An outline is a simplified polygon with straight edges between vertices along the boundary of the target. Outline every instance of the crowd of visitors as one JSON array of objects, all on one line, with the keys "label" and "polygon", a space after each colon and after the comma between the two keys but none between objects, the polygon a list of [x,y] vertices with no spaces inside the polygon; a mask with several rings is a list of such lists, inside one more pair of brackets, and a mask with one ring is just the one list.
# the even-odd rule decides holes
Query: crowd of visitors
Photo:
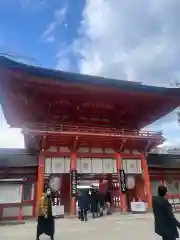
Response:
[{"label": "crowd of visitors", "polygon": [[[179,237],[178,228],[180,229],[180,223],[174,216],[171,204],[168,201],[166,197],[167,189],[163,184],[158,187],[158,195],[152,199],[153,210],[155,222],[155,232],[160,236],[161,236],[163,240],[174,240]],[[111,194],[109,190],[104,193],[99,191],[96,187],[92,186],[92,188],[84,191],[79,191],[77,195],[78,211],[78,216],[81,221],[88,221],[88,212],[92,212],[92,218],[94,219],[98,217],[102,217],[106,208],[106,214],[111,214]],[[51,240],[54,240],[54,218],[52,212],[52,194],[50,189],[46,188],[40,200],[38,216],[37,233],[36,240],[40,240],[40,237],[43,233],[49,236]]]},{"label": "crowd of visitors", "polygon": [[[92,188],[88,190],[82,191],[77,193],[78,212],[78,216],[81,221],[87,221],[88,219],[88,212],[92,212],[92,218],[95,218],[103,216],[105,208],[107,214],[111,214],[110,210],[111,200],[111,195],[109,190],[105,193],[100,192],[96,187],[92,186]],[[54,240],[54,219],[52,211],[52,198],[53,198],[51,190],[47,185],[44,190],[44,192],[40,200],[38,212],[38,216],[37,233],[36,240],[39,240],[41,235],[44,234],[49,236],[51,240]]]},{"label": "crowd of visitors", "polygon": [[92,186],[92,187],[93,188],[78,192],[77,198],[78,210],[78,218],[82,221],[87,221],[88,219],[88,212],[91,212],[92,214],[92,218],[94,219],[98,217],[102,217],[104,215],[105,209],[107,215],[111,214],[110,208],[111,204],[111,194],[109,190],[105,193],[99,191],[96,187]]}]

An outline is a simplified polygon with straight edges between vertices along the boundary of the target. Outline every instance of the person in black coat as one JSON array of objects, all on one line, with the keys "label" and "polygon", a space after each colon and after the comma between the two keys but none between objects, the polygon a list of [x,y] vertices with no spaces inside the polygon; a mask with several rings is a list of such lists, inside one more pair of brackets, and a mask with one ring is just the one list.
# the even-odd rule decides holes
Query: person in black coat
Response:
[{"label": "person in black coat", "polygon": [[87,218],[87,214],[89,206],[89,199],[87,191],[81,191],[83,192],[79,193],[78,200],[78,204],[80,211],[80,219],[81,221],[85,221],[89,220]]},{"label": "person in black coat", "polygon": [[81,215],[80,204],[80,200],[79,202],[81,194],[80,192],[77,192],[76,199],[76,203],[77,203],[76,207],[78,207],[77,212],[78,210],[78,219],[81,220]]},{"label": "person in black coat", "polygon": [[155,222],[155,233],[156,233],[161,236],[163,240],[174,240],[179,237],[177,227],[180,228],[180,224],[178,220],[177,221],[173,213],[171,204],[170,204],[166,198],[167,189],[164,185],[160,185],[158,188],[158,196],[154,197],[153,198],[153,210]]},{"label": "person in black coat", "polygon": [[99,205],[98,198],[98,192],[97,190],[93,185],[92,188],[90,192],[90,204],[91,208],[92,216],[93,219],[97,217],[98,217],[98,203]]}]

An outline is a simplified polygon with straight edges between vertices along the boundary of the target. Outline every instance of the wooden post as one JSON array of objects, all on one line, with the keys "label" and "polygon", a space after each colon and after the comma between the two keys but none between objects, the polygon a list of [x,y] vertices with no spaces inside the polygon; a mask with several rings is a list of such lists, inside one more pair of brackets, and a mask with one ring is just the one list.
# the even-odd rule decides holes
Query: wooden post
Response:
[{"label": "wooden post", "polygon": [[[120,195],[121,207],[121,211],[123,212],[127,212],[127,205],[126,198],[126,194],[122,193],[121,188],[120,189]],[[123,165],[122,158],[119,152],[118,154],[117,152],[116,157],[116,163],[117,169],[118,179],[120,179],[119,174],[119,170],[123,169]]]},{"label": "wooden post", "polygon": [[143,173],[144,179],[144,183],[146,190],[147,200],[148,204],[148,208],[151,209],[152,207],[152,196],[150,182],[148,167],[146,158],[145,157],[143,153],[142,156],[141,160]]},{"label": "wooden post", "polygon": [[[70,185],[70,214],[73,215],[71,216],[76,215],[76,198],[74,195],[72,198],[71,193],[72,190]],[[77,166],[77,161],[76,152],[72,152],[71,156],[70,165],[70,173],[71,171],[71,170],[75,170],[77,169],[76,164]],[[70,184],[71,186],[71,181]]]},{"label": "wooden post", "polygon": [[36,217],[38,216],[38,212],[40,199],[42,195],[44,188],[44,173],[45,163],[45,159],[42,153],[41,153],[39,157],[38,167],[38,171],[37,176],[38,174],[37,181],[36,196],[36,209],[35,214],[36,212]]},{"label": "wooden post", "polygon": [[23,219],[23,215],[22,210],[23,206],[24,194],[24,182],[22,183],[21,194],[21,203],[18,216],[18,222],[21,223]]}]

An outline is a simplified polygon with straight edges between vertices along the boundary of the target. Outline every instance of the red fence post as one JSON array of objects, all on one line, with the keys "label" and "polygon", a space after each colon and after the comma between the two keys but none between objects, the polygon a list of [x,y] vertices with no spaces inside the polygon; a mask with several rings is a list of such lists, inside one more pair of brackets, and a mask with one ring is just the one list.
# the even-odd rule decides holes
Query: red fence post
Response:
[{"label": "red fence post", "polygon": [[19,212],[18,218],[18,222],[21,223],[22,221],[23,216],[22,211],[24,196],[24,182],[22,185],[21,198],[21,200]]}]

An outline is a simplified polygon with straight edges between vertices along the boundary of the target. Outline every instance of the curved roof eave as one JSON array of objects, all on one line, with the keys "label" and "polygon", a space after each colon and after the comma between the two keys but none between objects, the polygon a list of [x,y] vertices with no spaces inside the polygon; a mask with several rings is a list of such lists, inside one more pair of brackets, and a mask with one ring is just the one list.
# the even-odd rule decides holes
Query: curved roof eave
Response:
[{"label": "curved roof eave", "polygon": [[26,74],[28,75],[45,78],[49,78],[53,79],[57,81],[65,81],[71,83],[80,83],[84,84],[97,85],[107,87],[112,87],[119,88],[126,91],[136,91],[140,93],[145,93],[143,94],[150,93],[160,95],[167,95],[168,93],[168,96],[177,97],[177,95],[180,95],[180,89],[178,88],[171,88],[159,87],[143,85],[142,83],[138,82],[134,82],[115,79],[106,78],[97,76],[93,76],[82,74],[66,72],[58,70],[49,69],[45,68],[32,66],[12,60],[6,57],[2,56],[0,56],[0,71],[7,70],[5,69],[17,70],[21,71]]}]

